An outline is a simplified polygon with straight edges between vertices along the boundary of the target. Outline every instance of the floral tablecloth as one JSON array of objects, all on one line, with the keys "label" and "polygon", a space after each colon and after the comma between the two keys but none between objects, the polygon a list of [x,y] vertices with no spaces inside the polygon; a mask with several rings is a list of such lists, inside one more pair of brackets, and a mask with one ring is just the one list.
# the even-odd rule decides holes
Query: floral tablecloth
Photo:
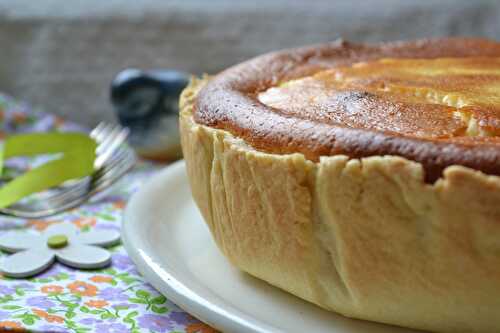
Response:
[{"label": "floral tablecloth", "polygon": [[[121,245],[110,248],[112,255],[112,264],[108,268],[92,271],[78,271],[56,263],[47,271],[33,278],[27,279],[10,279],[0,276],[0,331],[29,332],[67,332],[84,333],[88,332],[111,333],[128,332],[211,333],[216,331],[180,309],[145,282]],[[29,220],[0,217],[0,236],[9,230],[20,229],[29,232],[41,231],[51,224],[65,221],[72,223],[83,231],[90,228],[119,230],[125,204],[132,193],[137,190],[150,175],[165,166],[140,161],[135,169],[111,189],[79,208],[45,220]],[[34,110],[25,104],[0,94],[0,139],[10,133],[54,130],[82,130],[79,126],[62,120],[55,116]],[[7,254],[0,253],[0,260]]]}]

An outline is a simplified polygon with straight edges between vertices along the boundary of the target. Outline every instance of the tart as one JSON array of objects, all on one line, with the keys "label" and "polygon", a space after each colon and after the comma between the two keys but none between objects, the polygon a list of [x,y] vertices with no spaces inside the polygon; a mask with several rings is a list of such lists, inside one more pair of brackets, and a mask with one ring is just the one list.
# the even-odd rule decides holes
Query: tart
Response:
[{"label": "tart", "polygon": [[193,196],[220,250],[239,269],[321,307],[351,317],[437,332],[496,332],[500,331],[500,213],[500,43],[475,38],[451,38],[364,45],[344,41],[266,54],[230,68],[213,77],[194,78],[181,96],[180,130],[182,146]]}]

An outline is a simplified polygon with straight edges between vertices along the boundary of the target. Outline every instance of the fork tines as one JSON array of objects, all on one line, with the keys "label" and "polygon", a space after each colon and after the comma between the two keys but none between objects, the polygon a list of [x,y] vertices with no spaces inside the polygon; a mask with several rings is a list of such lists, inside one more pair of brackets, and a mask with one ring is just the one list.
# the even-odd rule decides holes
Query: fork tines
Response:
[{"label": "fork tines", "polygon": [[37,202],[23,203],[17,203],[6,208],[0,210],[2,214],[25,218],[38,218],[50,216],[78,206],[90,199],[95,194],[108,188],[128,172],[134,165],[136,160],[135,153],[125,142],[129,133],[128,129],[120,126],[104,123],[100,123],[88,134],[97,142],[96,157],[94,164],[95,171],[90,177],[70,182],[61,189]]}]

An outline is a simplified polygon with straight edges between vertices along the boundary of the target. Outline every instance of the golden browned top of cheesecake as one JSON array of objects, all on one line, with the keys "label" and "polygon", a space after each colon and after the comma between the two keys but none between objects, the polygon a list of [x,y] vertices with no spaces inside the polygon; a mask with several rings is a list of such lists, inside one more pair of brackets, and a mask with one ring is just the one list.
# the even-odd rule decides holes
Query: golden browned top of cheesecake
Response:
[{"label": "golden browned top of cheesecake", "polygon": [[209,126],[227,130],[259,149],[274,153],[302,153],[310,160],[317,160],[322,156],[345,154],[354,158],[377,155],[397,155],[422,163],[429,181],[437,179],[444,168],[450,165],[462,165],[491,174],[500,175],[500,43],[479,39],[443,39],[398,43],[391,43],[372,46],[338,42],[314,47],[279,52],[259,57],[229,69],[216,76],[199,94],[194,115],[197,122]]}]

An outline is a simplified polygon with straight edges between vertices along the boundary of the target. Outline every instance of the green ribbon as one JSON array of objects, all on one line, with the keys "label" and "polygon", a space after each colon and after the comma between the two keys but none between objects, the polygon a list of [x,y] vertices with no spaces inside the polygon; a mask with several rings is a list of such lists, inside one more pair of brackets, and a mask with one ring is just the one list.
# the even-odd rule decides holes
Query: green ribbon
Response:
[{"label": "green ribbon", "polygon": [[32,156],[42,154],[61,154],[61,156],[29,171],[17,177],[0,188],[0,208],[6,207],[31,194],[42,191],[61,184],[68,180],[85,177],[93,173],[96,147],[96,142],[86,134],[80,133],[55,133],[39,133],[15,135],[7,138],[0,150],[0,174],[3,168],[4,160],[16,156]]}]

